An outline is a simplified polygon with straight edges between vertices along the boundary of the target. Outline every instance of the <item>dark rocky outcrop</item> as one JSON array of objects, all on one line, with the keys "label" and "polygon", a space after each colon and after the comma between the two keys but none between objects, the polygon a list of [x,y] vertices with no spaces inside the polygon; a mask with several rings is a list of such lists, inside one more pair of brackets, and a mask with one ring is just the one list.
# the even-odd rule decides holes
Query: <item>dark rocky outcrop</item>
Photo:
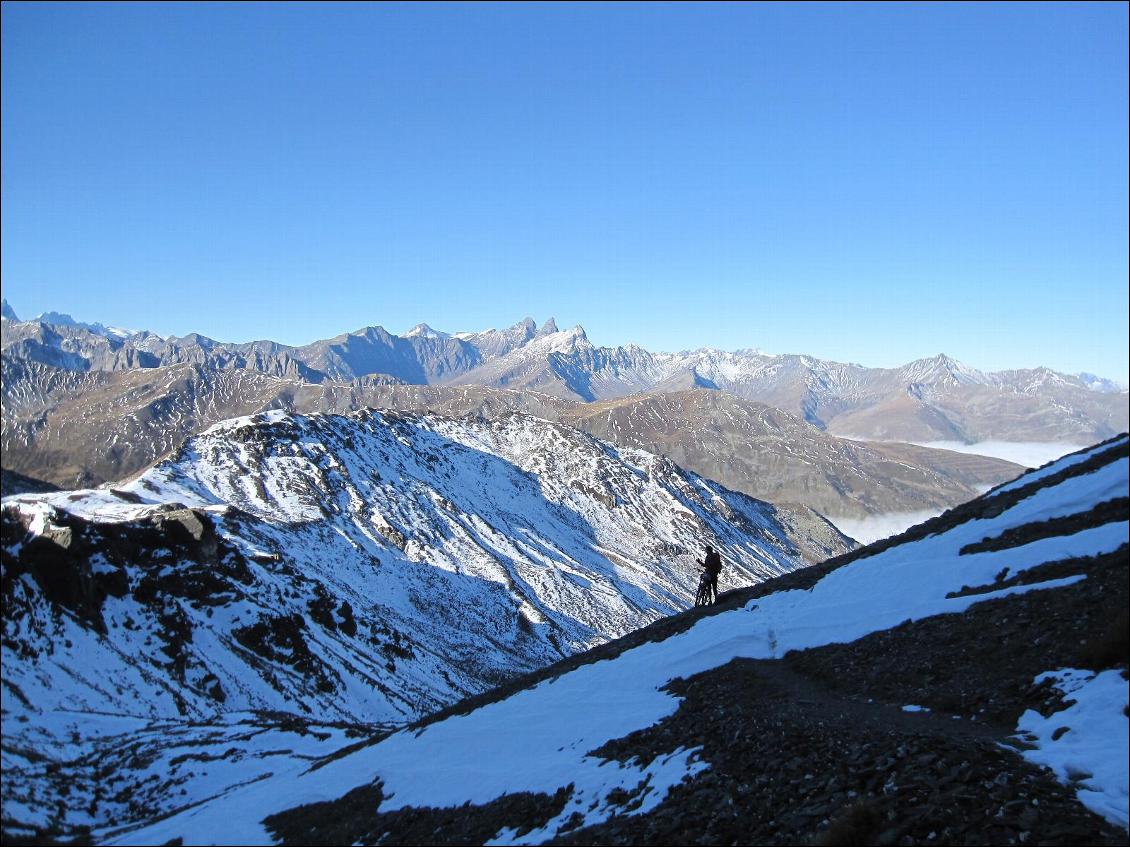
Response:
[{"label": "dark rocky outcrop", "polygon": [[[243,555],[218,537],[211,517],[202,511],[182,508],[159,512],[141,520],[117,523],[95,523],[61,510],[52,511],[42,532],[29,536],[27,518],[14,508],[3,509],[3,592],[5,617],[19,614],[10,588],[25,573],[33,578],[49,602],[74,614],[76,619],[100,633],[107,632],[101,609],[107,596],[123,597],[130,592],[138,602],[163,604],[167,598],[183,598],[202,605],[214,605],[231,600],[239,585],[249,585],[253,579]],[[125,566],[140,566],[140,575],[131,586]],[[165,567],[178,562],[177,568]]]}]

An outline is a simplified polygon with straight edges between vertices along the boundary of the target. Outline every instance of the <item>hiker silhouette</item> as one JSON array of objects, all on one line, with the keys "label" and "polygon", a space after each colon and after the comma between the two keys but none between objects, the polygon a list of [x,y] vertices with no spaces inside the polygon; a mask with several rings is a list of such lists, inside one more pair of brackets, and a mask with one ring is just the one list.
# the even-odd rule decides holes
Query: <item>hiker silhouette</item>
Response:
[{"label": "hiker silhouette", "polygon": [[722,563],[720,555],[715,551],[711,545],[705,545],[705,558],[702,560],[696,560],[698,564],[702,566],[705,572],[712,594],[712,603],[717,602],[718,592],[718,577],[722,568]]}]

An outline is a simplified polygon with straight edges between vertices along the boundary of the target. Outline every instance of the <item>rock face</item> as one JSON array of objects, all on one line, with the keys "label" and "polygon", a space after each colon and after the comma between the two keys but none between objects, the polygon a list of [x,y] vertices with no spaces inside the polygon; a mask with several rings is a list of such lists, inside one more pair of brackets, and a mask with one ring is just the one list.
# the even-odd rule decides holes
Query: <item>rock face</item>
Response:
[{"label": "rock face", "polygon": [[271,776],[130,832],[109,833],[114,843],[206,842],[220,820],[228,837],[246,842],[423,843],[818,843],[1125,843],[1128,817],[1125,767],[1128,569],[1130,438],[1123,436],[1026,475],[901,536],[725,596],[718,606],[678,615],[445,710],[401,731],[360,744],[329,737],[318,765],[276,763]]},{"label": "rock face", "polygon": [[[235,712],[292,713],[301,720],[385,726],[403,723],[522,673],[608,640],[690,605],[704,542],[720,549],[726,561],[722,586],[752,584],[849,549],[853,544],[811,509],[772,507],[682,470],[666,459],[605,444],[568,427],[516,413],[491,422],[397,413],[297,416],[277,412],[225,422],[186,442],[175,456],[118,488],[20,496],[5,499],[3,518],[5,740],[27,756],[5,767],[5,827],[9,808],[34,808],[39,826],[53,816],[57,797],[42,781],[36,759],[72,743],[61,711],[132,716],[102,740],[97,720],[75,723],[88,763],[113,755],[163,721],[226,723]],[[74,825],[111,819],[75,811]]]}]

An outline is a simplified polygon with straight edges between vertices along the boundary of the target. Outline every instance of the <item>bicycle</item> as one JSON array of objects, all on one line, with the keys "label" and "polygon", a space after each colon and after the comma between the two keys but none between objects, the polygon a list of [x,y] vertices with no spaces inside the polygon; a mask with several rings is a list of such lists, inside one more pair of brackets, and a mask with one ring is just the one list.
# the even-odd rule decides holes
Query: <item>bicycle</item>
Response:
[{"label": "bicycle", "polygon": [[712,583],[710,577],[706,570],[702,570],[699,583],[695,599],[695,607],[713,604],[714,596],[713,598]]}]

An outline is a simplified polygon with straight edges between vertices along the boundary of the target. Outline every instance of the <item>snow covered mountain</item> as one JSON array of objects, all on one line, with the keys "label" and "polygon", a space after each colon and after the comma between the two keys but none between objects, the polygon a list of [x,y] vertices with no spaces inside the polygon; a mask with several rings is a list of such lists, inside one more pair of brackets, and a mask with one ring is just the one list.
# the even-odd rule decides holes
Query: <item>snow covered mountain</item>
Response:
[{"label": "snow covered mountain", "polygon": [[[943,356],[885,370],[752,350],[653,353],[638,347],[596,347],[579,326],[563,331],[551,320],[540,327],[528,318],[505,330],[450,334],[421,323],[401,337],[374,326],[298,348],[267,341],[230,345],[199,335],[165,339],[151,333],[101,334],[75,322],[18,321],[3,320],[2,413],[3,469],[63,487],[88,486],[128,475],[171,453],[186,438],[223,419],[274,409],[302,412],[342,412],[375,407],[491,416],[517,410],[572,424],[620,444],[660,452],[694,470],[761,499],[805,504],[835,518],[861,539],[879,537],[960,502],[1016,472],[1007,462],[920,449],[927,446],[982,453],[1032,466],[1130,426],[1129,394],[1090,375],[1071,377],[1045,369],[987,374]],[[762,404],[779,411],[763,415],[749,404]]]},{"label": "snow covered mountain", "polygon": [[[94,838],[111,844],[182,843],[530,843],[811,843],[1125,843],[1127,822],[1127,670],[1126,631],[1130,441],[1124,436],[1035,471],[900,537],[731,595],[715,608],[677,616],[383,737],[347,738],[341,728],[289,747],[268,764],[250,746],[243,772],[228,759],[202,760],[177,797],[148,826],[98,828]],[[182,736],[165,757],[151,744],[158,770],[185,758],[190,740]]]},{"label": "snow covered mountain", "polygon": [[[266,721],[276,738],[314,721],[381,727],[396,725],[685,608],[693,596],[702,544],[714,543],[727,562],[723,585],[746,585],[781,575],[855,546],[810,509],[774,507],[721,487],[640,450],[619,450],[570,428],[518,413],[491,421],[365,411],[346,416],[269,414],[227,421],[186,442],[176,455],[117,488],[9,496],[3,510],[4,820],[46,826],[56,816],[58,767],[44,776],[41,757],[58,758],[68,784],[96,784],[90,765],[160,738],[159,728],[207,722],[226,740]],[[68,826],[130,819],[129,803],[111,800],[125,784],[65,813]],[[140,778],[136,766],[117,775],[126,781]],[[144,802],[168,803],[158,791]]]},{"label": "snow covered mountain", "polygon": [[327,380],[316,383],[241,369],[217,369],[193,362],[150,369],[115,371],[74,371],[6,355],[0,363],[3,395],[0,443],[4,452],[4,467],[65,487],[89,486],[135,474],[178,448],[183,440],[223,420],[273,410],[346,413],[365,408],[385,408],[495,417],[508,411],[522,411],[553,420],[568,402],[542,394],[482,388],[408,385],[389,378],[369,377],[343,382]]}]

